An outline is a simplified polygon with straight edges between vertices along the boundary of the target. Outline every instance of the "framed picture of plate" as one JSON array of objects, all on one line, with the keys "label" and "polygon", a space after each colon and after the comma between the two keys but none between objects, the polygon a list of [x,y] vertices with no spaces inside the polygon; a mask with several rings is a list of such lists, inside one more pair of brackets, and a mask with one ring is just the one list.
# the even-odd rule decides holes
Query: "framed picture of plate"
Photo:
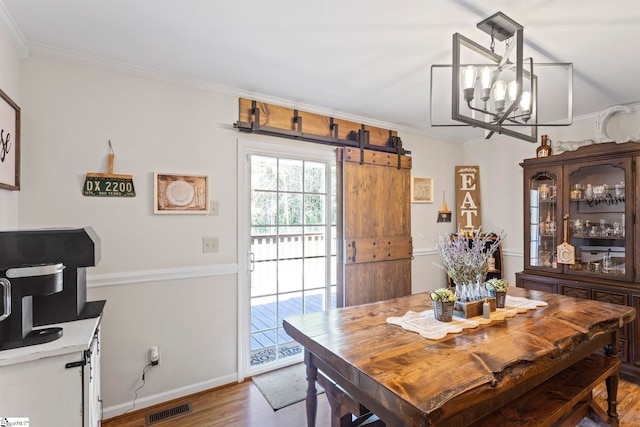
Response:
[{"label": "framed picture of plate", "polygon": [[159,214],[209,214],[209,183],[208,176],[204,175],[172,174],[154,172],[154,213]]}]

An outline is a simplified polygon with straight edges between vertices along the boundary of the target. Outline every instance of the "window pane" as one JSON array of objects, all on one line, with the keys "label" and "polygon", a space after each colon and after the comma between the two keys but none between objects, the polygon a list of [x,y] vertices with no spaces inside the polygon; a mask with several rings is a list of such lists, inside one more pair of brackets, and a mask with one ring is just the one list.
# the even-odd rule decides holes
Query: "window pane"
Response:
[{"label": "window pane", "polygon": [[319,312],[324,311],[325,307],[325,289],[320,290],[305,292],[304,303],[304,312],[307,313]]},{"label": "window pane", "polygon": [[254,270],[251,274],[251,297],[275,294],[277,291],[277,261],[266,261],[264,262],[255,262],[254,266]]},{"label": "window pane", "polygon": [[321,163],[305,162],[304,191],[308,193],[320,193],[324,194],[326,192],[325,185],[325,175],[326,165]]},{"label": "window pane", "polygon": [[278,240],[278,255],[280,259],[298,258],[303,256],[303,246],[302,227],[287,227],[287,232],[281,229]]},{"label": "window pane", "polygon": [[302,194],[296,194],[280,193],[279,201],[278,224],[283,225],[302,225]]},{"label": "window pane", "polygon": [[302,184],[303,178],[303,162],[298,160],[284,159],[280,159],[279,164],[279,191],[297,192],[301,192],[303,188]]},{"label": "window pane", "polygon": [[331,189],[330,194],[332,195],[336,195],[336,168],[334,164],[331,168],[331,180],[330,185]]},{"label": "window pane", "polygon": [[277,242],[275,234],[275,228],[265,228],[266,234],[259,234],[257,231],[261,229],[257,227],[252,227],[251,248],[251,252],[253,253],[254,261],[275,260],[277,256]]},{"label": "window pane", "polygon": [[283,320],[288,317],[302,314],[302,292],[297,292],[293,294],[283,295],[279,296],[278,307],[278,324],[281,325]]},{"label": "window pane", "polygon": [[313,195],[305,194],[304,199],[304,214],[305,224],[310,225],[318,224],[317,225],[325,224],[325,197],[321,195]]},{"label": "window pane", "polygon": [[336,256],[331,256],[330,259],[331,275],[330,280],[330,284],[334,287],[334,289],[337,284],[337,260]]},{"label": "window pane", "polygon": [[305,249],[304,253],[305,257],[322,256],[326,254],[326,243],[324,235],[325,227],[305,227],[305,239],[304,241]]},{"label": "window pane", "polygon": [[257,156],[251,156],[251,186],[252,190],[270,190],[274,191],[277,190],[277,183],[276,178],[277,168],[277,159],[273,158]]},{"label": "window pane", "polygon": [[336,225],[337,216],[336,211],[337,204],[335,195],[334,197],[333,195],[331,198],[331,225]]},{"label": "window pane", "polygon": [[313,258],[304,260],[304,289],[325,288],[326,286],[326,258],[322,257],[323,258]]},{"label": "window pane", "polygon": [[251,197],[251,224],[255,226],[263,225],[263,226],[276,224],[277,212],[277,193],[267,192],[252,192]]},{"label": "window pane", "polygon": [[278,287],[279,293],[282,293],[301,290],[303,285],[302,260],[284,260],[280,261],[280,265],[278,277],[279,282]]},{"label": "window pane", "polygon": [[276,311],[276,303],[274,296],[253,298],[251,302],[251,332],[261,331],[269,329],[273,329],[277,327],[276,318],[277,320]]},{"label": "window pane", "polygon": [[331,243],[330,241],[331,249],[331,255],[335,255],[337,254],[336,250],[337,232],[337,227],[332,225],[331,230]]},{"label": "window pane", "polygon": [[[251,351],[253,352],[257,350],[272,347],[276,344],[276,333],[274,329],[270,331],[260,332],[251,334]],[[252,358],[251,363],[253,365],[257,364],[264,363],[270,360],[269,352],[260,352],[256,354],[252,354]]]}]

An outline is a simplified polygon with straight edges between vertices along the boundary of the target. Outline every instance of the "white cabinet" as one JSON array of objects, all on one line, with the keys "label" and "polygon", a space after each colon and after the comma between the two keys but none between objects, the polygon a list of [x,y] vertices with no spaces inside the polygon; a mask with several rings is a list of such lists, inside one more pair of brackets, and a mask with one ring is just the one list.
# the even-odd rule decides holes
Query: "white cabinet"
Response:
[{"label": "white cabinet", "polygon": [[45,344],[0,351],[0,417],[19,417],[28,418],[31,426],[99,427],[101,423],[100,376],[100,336],[99,329],[100,317],[96,318],[63,323],[54,325],[63,328],[63,336],[58,340]]}]

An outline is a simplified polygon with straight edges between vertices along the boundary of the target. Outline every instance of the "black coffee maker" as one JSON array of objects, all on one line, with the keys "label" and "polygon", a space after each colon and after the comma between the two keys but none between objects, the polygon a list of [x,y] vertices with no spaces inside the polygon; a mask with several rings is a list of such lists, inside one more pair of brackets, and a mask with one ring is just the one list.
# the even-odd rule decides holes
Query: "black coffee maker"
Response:
[{"label": "black coffee maker", "polygon": [[74,229],[52,229],[0,232],[0,285],[2,293],[0,304],[0,350],[39,343],[27,338],[35,332],[40,335],[55,339],[62,335],[62,330],[58,333],[53,330],[43,333],[48,328],[32,329],[37,326],[43,326],[100,316],[106,301],[86,301],[86,267],[94,266],[100,261],[100,239],[91,227]]},{"label": "black coffee maker", "polygon": [[42,328],[33,331],[33,295],[49,295],[63,291],[62,273],[65,267],[60,263],[13,267],[0,270],[0,284],[2,288],[2,295],[0,306],[2,313],[0,317],[0,350],[39,344],[52,341],[62,336],[62,328],[58,327]]}]

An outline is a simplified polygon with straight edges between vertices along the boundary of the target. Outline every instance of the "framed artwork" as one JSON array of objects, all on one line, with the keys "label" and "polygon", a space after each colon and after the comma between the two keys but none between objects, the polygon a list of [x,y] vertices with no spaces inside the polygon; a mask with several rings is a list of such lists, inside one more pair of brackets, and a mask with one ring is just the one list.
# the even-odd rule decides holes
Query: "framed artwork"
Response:
[{"label": "framed artwork", "polygon": [[20,190],[20,108],[0,89],[0,188],[12,190]]},{"label": "framed artwork", "polygon": [[419,177],[412,177],[411,186],[411,203],[433,203],[434,197],[434,185],[433,178]]},{"label": "framed artwork", "polygon": [[170,174],[156,172],[154,175],[154,213],[159,214],[209,214],[209,181],[208,176],[204,175]]}]

